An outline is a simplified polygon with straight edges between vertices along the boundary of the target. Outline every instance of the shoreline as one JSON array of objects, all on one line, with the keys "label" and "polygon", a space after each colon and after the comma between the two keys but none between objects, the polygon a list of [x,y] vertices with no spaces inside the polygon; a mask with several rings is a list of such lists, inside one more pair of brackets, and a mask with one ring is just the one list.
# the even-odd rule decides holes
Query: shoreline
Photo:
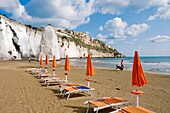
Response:
[{"label": "shoreline", "polygon": [[[61,97],[61,96],[57,91],[58,86],[54,86],[44,87],[39,83],[39,79],[36,79],[33,75],[26,72],[25,71],[27,67],[39,67],[39,62],[33,62],[29,63],[28,61],[8,61],[4,62],[0,62],[0,91],[1,89],[0,98],[0,108],[1,106],[0,112],[11,112],[16,113],[20,112],[29,113],[31,112],[36,113],[42,113],[46,112],[51,113],[56,113],[56,111],[59,113],[85,113],[87,106],[82,103],[89,100],[93,100],[97,98],[109,96],[116,96],[124,98],[130,101],[131,105],[135,105],[136,101],[136,96],[130,93],[132,89],[137,89],[131,85],[131,71],[119,71],[111,69],[95,68],[95,75],[91,77],[94,81],[89,85],[96,90],[92,91],[92,96],[84,95],[85,94],[77,95],[71,95],[70,100],[65,100],[67,99]],[[141,87],[138,89],[144,91],[144,94],[140,96],[140,106],[147,108],[158,113],[169,113],[170,97],[170,76],[158,74],[145,73],[148,83],[143,87]],[[71,70],[69,72],[70,75],[68,77],[69,83],[79,83],[87,85],[87,81],[83,80],[88,77],[86,77],[86,66],[81,67],[71,66]],[[64,72],[64,68],[62,64],[57,64],[56,72],[59,77],[65,79]],[[50,64],[48,67],[49,72],[52,73],[52,68]],[[107,113],[103,109],[100,113]],[[93,113],[91,108],[89,113]],[[45,63],[42,68],[45,69]]]},{"label": "shoreline", "polygon": [[[156,72],[144,71],[144,73],[152,74],[161,75],[166,75],[170,76],[170,73],[162,73]],[[93,67],[96,69],[102,69],[111,70],[120,71],[122,70],[117,70],[113,68],[99,67]],[[132,70],[125,69],[122,71],[131,72],[132,72]],[[77,67],[86,67],[84,66],[74,66]]]}]

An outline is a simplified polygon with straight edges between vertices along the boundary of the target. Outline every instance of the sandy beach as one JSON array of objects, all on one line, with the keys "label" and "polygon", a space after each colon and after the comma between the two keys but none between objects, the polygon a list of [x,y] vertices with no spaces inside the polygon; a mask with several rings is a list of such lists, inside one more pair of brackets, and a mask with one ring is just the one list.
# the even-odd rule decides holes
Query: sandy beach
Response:
[{"label": "sandy beach", "polygon": [[[57,92],[58,86],[53,86],[45,87],[41,85],[40,80],[36,78],[31,74],[25,72],[26,68],[31,67],[38,67],[39,63],[35,61],[30,63],[27,61],[1,61],[0,64],[0,113],[86,113],[87,106],[83,104],[83,102],[101,97],[110,96],[116,96],[124,98],[130,101],[131,105],[135,105],[136,99],[135,95],[131,94],[131,90],[137,89],[131,85],[131,71],[117,71],[113,69],[95,69],[95,75],[91,78],[95,81],[90,84],[96,90],[92,91],[92,96],[84,95],[72,95],[69,100],[62,98],[60,94]],[[153,74],[149,73],[145,73],[148,83],[148,84],[143,87],[139,88],[140,90],[144,91],[144,94],[140,96],[140,106],[147,108],[158,113],[169,113],[170,106],[170,75]],[[70,74],[68,78],[70,83],[79,83],[87,85],[87,81],[83,80],[87,77],[85,75],[86,67],[75,67],[71,66]],[[58,65],[56,69],[57,75],[65,79],[64,73],[64,69],[62,65]],[[106,110],[102,110],[98,113],[106,113]],[[48,69],[51,73],[52,71],[50,64]],[[94,113],[91,108],[89,113]],[[112,110],[109,109],[107,112]]]}]

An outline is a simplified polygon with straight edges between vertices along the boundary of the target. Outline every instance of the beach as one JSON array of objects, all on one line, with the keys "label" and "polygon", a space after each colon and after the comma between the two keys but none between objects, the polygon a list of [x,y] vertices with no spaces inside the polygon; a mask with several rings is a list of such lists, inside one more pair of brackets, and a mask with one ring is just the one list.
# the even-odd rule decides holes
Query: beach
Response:
[{"label": "beach", "polygon": [[[112,96],[116,96],[124,98],[130,101],[131,105],[135,105],[136,101],[136,95],[131,94],[131,90],[135,89],[137,88],[131,85],[131,71],[118,71],[114,69],[109,69],[95,68],[95,75],[91,77],[94,81],[89,85],[96,90],[92,91],[92,96],[85,95],[79,94],[71,95],[70,100],[65,100],[67,99],[61,97],[57,90],[59,85],[53,86],[45,87],[41,85],[40,80],[36,78],[30,73],[26,72],[26,68],[33,67],[39,68],[39,63],[35,61],[27,62],[29,61],[1,61],[0,64],[0,113],[86,113],[87,105],[82,104],[86,101],[95,99],[101,97]],[[140,87],[139,90],[145,91],[140,97],[140,106],[147,108],[158,113],[169,113],[170,97],[170,75],[158,74],[149,73],[145,73],[148,83],[148,84],[143,87]],[[83,80],[86,78],[86,67],[82,66],[72,66],[68,77],[69,83],[78,83],[87,85],[87,81]],[[65,71],[62,64],[58,64],[56,70],[56,74],[64,79],[65,77],[64,73]],[[50,63],[48,69],[52,74],[52,68]],[[106,113],[105,109],[98,112],[101,113]],[[93,113],[92,109],[90,109],[89,113]],[[112,110],[109,108],[108,112]],[[44,64],[43,68],[46,66]]]}]

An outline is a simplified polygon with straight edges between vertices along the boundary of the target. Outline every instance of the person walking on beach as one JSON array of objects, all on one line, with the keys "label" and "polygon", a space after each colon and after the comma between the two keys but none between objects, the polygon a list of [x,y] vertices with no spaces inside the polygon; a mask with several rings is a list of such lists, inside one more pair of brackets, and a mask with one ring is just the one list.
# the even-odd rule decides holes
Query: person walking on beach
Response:
[{"label": "person walking on beach", "polygon": [[124,70],[122,69],[124,69],[124,65],[123,58],[120,63],[120,66],[116,65],[116,69]]}]

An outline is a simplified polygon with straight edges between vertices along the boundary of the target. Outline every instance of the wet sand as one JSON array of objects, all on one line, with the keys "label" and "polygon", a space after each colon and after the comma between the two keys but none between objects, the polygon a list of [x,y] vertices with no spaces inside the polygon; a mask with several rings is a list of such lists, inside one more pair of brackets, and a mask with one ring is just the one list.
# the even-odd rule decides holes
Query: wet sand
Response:
[{"label": "wet sand", "polygon": [[[92,96],[80,94],[71,95],[70,100],[65,100],[67,99],[61,97],[61,96],[57,91],[59,85],[53,86],[45,87],[41,85],[40,80],[36,78],[31,74],[25,72],[26,68],[31,67],[38,67],[39,63],[35,61],[30,63],[27,61],[0,61],[0,113],[85,113],[87,106],[83,104],[83,102],[101,97],[108,96],[118,96],[126,99],[130,101],[132,105],[135,105],[136,99],[135,95],[131,94],[131,90],[136,89],[136,87],[131,86],[131,71],[117,71],[113,69],[95,69],[96,74],[91,78],[95,81],[90,84],[90,86],[96,89],[92,92]],[[170,75],[153,74],[149,73],[145,73],[147,78],[148,84],[143,87],[141,87],[138,89],[145,92],[140,97],[140,106],[147,108],[154,111],[158,113],[169,113],[170,106]],[[85,73],[85,67],[75,67],[71,66],[71,71],[68,73],[70,74],[68,78],[70,83],[79,83],[87,85],[87,81],[83,80],[86,78]],[[56,72],[59,77],[65,78],[63,65],[57,65]],[[51,66],[49,64],[48,69],[51,73],[52,71]],[[106,113],[106,110],[102,110],[98,113]],[[91,108],[89,113],[93,113]],[[109,109],[107,112],[111,110]]]}]

